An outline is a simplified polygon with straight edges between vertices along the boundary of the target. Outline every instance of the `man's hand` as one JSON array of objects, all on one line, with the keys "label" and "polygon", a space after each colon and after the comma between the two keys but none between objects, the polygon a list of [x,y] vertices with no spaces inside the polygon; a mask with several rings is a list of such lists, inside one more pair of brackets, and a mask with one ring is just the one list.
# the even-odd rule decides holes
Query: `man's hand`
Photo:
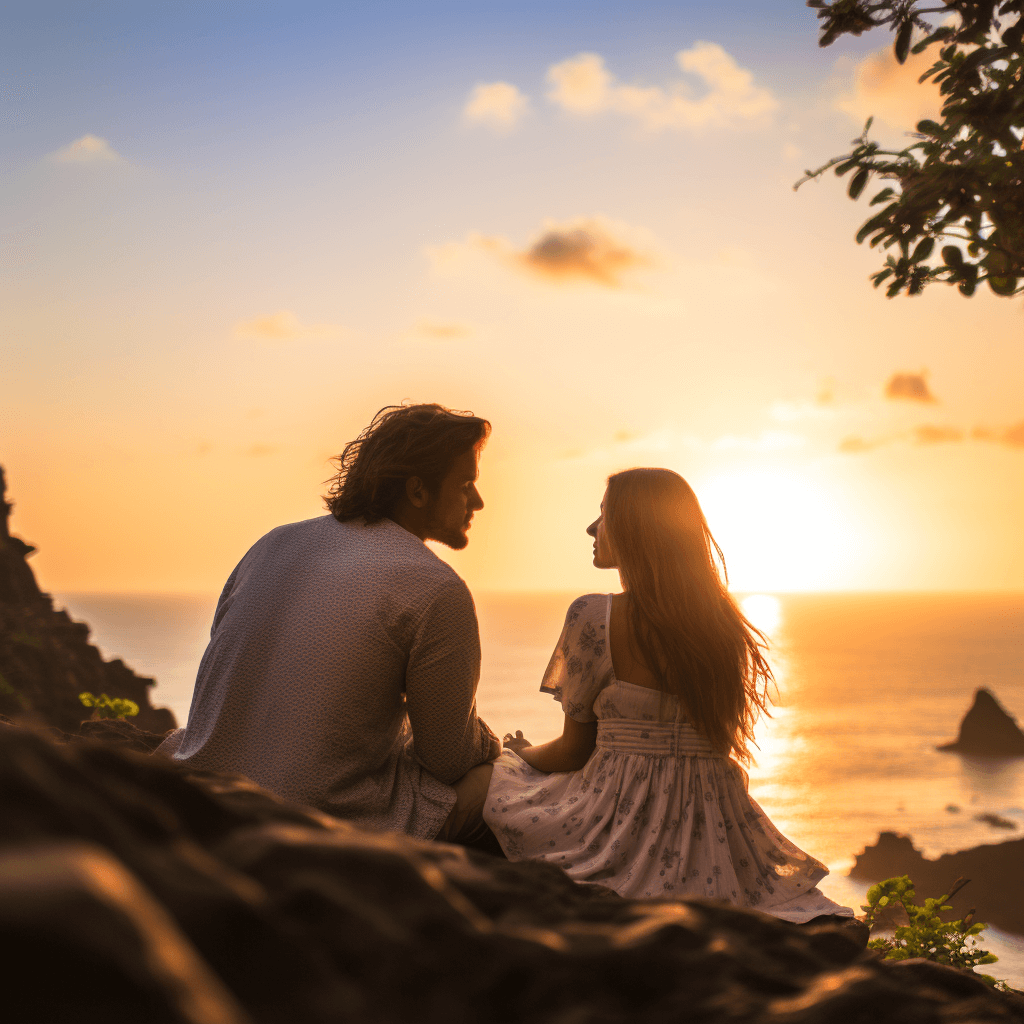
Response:
[{"label": "man's hand", "polygon": [[492,762],[498,758],[502,751],[502,745],[496,736],[491,736],[490,745],[486,760],[486,762]]},{"label": "man's hand", "polygon": [[504,747],[509,748],[518,754],[523,749],[532,745],[529,740],[525,738],[521,730],[517,730],[515,736],[510,733],[506,734],[504,738]]}]

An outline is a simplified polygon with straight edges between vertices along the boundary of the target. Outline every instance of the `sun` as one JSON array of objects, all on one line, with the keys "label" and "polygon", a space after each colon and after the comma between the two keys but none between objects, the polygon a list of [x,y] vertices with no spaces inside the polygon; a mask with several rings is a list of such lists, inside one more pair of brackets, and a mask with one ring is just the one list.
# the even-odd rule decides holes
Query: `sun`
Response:
[{"label": "sun", "polygon": [[842,497],[805,475],[791,471],[747,470],[713,477],[697,492],[710,527],[725,556],[732,591],[813,591],[843,589],[843,581],[855,564],[859,545],[856,527]]}]

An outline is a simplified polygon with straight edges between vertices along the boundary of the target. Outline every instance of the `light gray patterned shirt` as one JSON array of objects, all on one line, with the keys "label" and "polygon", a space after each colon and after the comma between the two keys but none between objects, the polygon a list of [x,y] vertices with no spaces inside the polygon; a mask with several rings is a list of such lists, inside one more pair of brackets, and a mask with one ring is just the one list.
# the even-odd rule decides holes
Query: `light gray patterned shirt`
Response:
[{"label": "light gray patterned shirt", "polygon": [[201,662],[187,726],[167,739],[159,750],[196,769],[239,772],[285,798],[313,806],[366,827],[433,839],[456,802],[451,784],[487,757],[494,733],[476,716],[475,697],[480,665],[479,633],[473,600],[463,580],[419,539],[392,521],[341,523],[329,515],[273,529],[251,548],[228,579],[218,603],[209,644]]}]

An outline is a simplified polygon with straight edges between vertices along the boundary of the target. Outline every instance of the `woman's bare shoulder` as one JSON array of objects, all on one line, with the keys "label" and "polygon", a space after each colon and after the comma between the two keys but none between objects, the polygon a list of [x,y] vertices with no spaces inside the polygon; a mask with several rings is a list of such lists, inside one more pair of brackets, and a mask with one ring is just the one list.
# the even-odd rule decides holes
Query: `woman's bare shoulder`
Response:
[{"label": "woman's bare shoulder", "polygon": [[575,598],[570,604],[566,614],[566,625],[573,625],[583,617],[593,618],[596,614],[603,618],[608,607],[609,599],[614,597],[614,595],[602,593],[591,593]]}]

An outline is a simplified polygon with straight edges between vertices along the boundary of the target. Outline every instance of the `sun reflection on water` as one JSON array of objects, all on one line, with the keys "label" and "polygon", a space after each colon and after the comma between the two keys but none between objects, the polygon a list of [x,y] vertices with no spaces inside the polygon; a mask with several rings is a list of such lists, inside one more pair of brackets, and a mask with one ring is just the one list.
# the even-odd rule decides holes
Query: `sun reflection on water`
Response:
[{"label": "sun reflection on water", "polygon": [[781,603],[777,597],[764,594],[752,594],[743,598],[740,602],[741,609],[745,617],[759,630],[771,639],[777,631],[782,622],[782,608]]}]

